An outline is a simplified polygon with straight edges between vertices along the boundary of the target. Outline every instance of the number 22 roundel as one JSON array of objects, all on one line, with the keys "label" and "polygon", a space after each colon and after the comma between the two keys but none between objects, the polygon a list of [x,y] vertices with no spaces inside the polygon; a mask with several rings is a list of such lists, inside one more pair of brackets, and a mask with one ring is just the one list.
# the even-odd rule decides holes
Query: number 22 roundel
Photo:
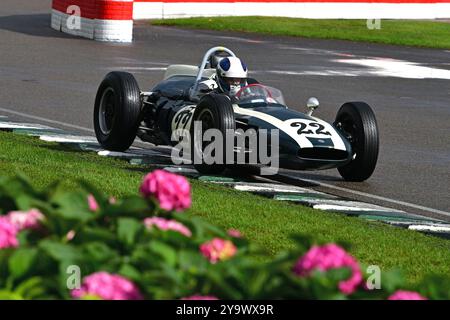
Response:
[{"label": "number 22 roundel", "polygon": [[313,120],[299,119],[291,119],[293,120],[286,121],[291,130],[294,129],[298,135],[312,135],[314,136],[319,135],[328,136],[332,136],[332,131],[327,127],[332,127],[328,124],[324,124]]}]

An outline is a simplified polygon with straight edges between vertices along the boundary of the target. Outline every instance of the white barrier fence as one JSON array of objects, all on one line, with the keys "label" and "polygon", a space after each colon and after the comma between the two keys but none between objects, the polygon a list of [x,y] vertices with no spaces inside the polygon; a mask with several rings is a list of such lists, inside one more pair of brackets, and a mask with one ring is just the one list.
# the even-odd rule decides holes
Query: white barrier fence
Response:
[{"label": "white barrier fence", "polygon": [[284,1],[276,0],[252,0],[246,1],[214,0],[210,1],[192,0],[185,1],[169,0],[161,2],[149,0],[134,0],[133,19],[146,19],[177,18],[184,17],[209,16],[273,16],[303,18],[324,19],[425,19],[450,18],[450,0],[374,0],[370,1],[356,0],[332,0],[324,1],[318,0],[314,1],[288,0]]}]

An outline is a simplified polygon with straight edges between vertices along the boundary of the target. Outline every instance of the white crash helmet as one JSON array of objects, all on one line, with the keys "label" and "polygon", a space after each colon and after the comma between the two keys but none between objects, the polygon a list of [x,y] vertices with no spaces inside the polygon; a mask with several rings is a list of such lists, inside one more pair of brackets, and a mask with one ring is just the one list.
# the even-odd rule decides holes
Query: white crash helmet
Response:
[{"label": "white crash helmet", "polygon": [[216,69],[217,73],[217,82],[220,89],[221,90],[226,93],[235,94],[240,90],[240,88],[246,85],[246,83],[248,72],[247,66],[239,58],[235,57],[225,57],[220,60],[218,64]]}]

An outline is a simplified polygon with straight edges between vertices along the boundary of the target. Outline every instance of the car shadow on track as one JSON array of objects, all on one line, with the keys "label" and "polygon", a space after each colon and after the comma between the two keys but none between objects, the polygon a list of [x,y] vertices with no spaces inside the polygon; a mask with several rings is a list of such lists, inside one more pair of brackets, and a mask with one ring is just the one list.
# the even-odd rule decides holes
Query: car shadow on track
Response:
[{"label": "car shadow on track", "polygon": [[293,178],[317,180],[317,181],[328,182],[340,182],[344,181],[342,178],[330,175],[323,174],[321,173],[317,173],[317,171],[313,173],[309,173],[305,171],[298,171],[290,174]]},{"label": "car shadow on track", "polygon": [[5,30],[18,33],[34,36],[52,38],[64,38],[68,39],[72,38],[83,39],[81,38],[65,34],[57,31],[51,28],[51,14],[31,14],[29,15],[22,15],[0,16],[0,30]]}]

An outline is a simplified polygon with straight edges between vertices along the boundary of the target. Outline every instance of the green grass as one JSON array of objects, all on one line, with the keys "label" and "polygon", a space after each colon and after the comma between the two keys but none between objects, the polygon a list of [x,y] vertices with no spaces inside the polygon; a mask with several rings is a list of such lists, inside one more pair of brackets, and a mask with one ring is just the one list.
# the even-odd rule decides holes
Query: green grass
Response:
[{"label": "green grass", "polygon": [[202,29],[251,32],[264,34],[313,38],[349,40],[356,41],[381,43],[386,44],[436,48],[450,49],[450,23],[430,21],[400,20],[381,20],[381,29],[367,29],[367,20],[349,20],[309,19],[266,17],[256,17],[213,17],[154,20],[150,23],[157,25],[164,25]]},{"label": "green grass", "polygon": [[[289,203],[275,201],[258,196],[236,191],[230,188],[209,184],[192,179],[193,191],[193,208],[189,210],[188,214],[200,216],[209,221],[226,228],[237,228],[248,238],[266,248],[269,256],[294,245],[288,236],[293,233],[301,233],[312,237],[319,242],[343,241],[352,244],[350,252],[365,264],[376,264],[383,268],[400,268],[404,270],[410,283],[418,282],[425,274],[450,274],[450,241],[424,235],[419,233],[364,220],[320,211]],[[136,193],[143,175],[151,168],[133,166],[122,160],[100,157],[93,153],[74,151],[56,144],[44,142],[35,138],[10,133],[0,132],[0,174],[11,176],[21,171],[31,178],[34,185],[42,188],[57,178],[63,180],[66,188],[74,188],[76,179],[82,178],[96,184],[100,188],[111,195],[118,196]]]}]

